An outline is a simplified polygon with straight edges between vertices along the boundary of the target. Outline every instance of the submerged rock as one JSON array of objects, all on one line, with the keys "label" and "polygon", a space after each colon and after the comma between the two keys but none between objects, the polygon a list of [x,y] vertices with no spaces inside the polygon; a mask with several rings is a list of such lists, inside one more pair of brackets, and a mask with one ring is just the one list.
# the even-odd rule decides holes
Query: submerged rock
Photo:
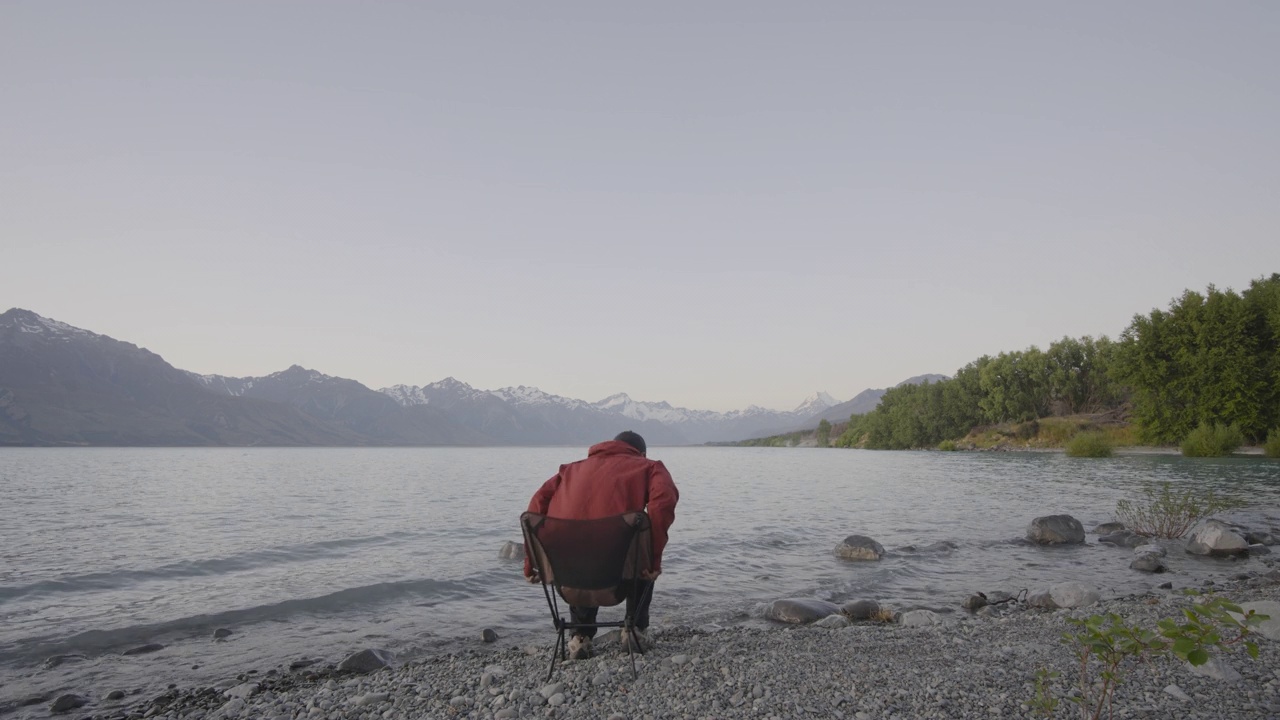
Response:
[{"label": "submerged rock", "polygon": [[85,705],[89,702],[88,698],[77,694],[69,693],[58,696],[49,707],[51,713],[62,713],[79,708]]},{"label": "submerged rock", "polygon": [[1159,554],[1152,552],[1145,552],[1137,554],[1130,564],[1130,568],[1136,570],[1144,572],[1157,573],[1164,572],[1167,568],[1162,558]]},{"label": "submerged rock", "polygon": [[881,610],[880,604],[875,600],[860,599],[846,602],[840,610],[852,620],[858,621],[863,620],[869,620],[876,616]]},{"label": "submerged rock", "polygon": [[482,632],[482,641],[486,643],[491,643],[496,642],[499,638],[498,634],[493,630],[489,628],[485,628]]},{"label": "submerged rock", "polygon": [[122,655],[131,656],[153,653],[164,649],[165,645],[158,643],[152,643],[130,649],[123,652]]},{"label": "submerged rock", "polygon": [[214,640],[221,640],[226,638],[232,635],[233,633],[230,629],[224,628],[219,628],[214,631],[213,636]]},{"label": "submerged rock", "polygon": [[1128,530],[1123,523],[1117,522],[1108,522],[1097,525],[1093,528],[1092,533],[1098,535],[1107,535]]},{"label": "submerged rock", "polygon": [[804,624],[813,623],[832,615],[840,613],[840,608],[829,602],[816,599],[801,598],[775,600],[767,605],[764,611],[764,616],[769,619],[791,624]]},{"label": "submerged rock", "polygon": [[1085,534],[1081,522],[1068,514],[1037,517],[1028,526],[1026,536],[1028,540],[1034,543],[1044,545],[1073,544],[1082,544],[1085,540]]},{"label": "submerged rock", "polygon": [[835,548],[834,553],[839,557],[846,559],[858,561],[878,561],[885,555],[885,548],[875,540],[863,535],[849,535]]}]

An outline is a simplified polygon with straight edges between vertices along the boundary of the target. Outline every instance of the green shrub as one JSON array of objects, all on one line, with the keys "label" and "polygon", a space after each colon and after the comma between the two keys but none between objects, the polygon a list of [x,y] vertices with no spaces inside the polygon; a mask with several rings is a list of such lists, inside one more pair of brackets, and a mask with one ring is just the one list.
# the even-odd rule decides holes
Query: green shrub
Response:
[{"label": "green shrub", "polygon": [[1218,512],[1242,507],[1245,503],[1230,497],[1218,496],[1211,490],[1200,493],[1193,487],[1180,492],[1174,492],[1169,483],[1160,483],[1159,489],[1149,484],[1144,490],[1145,500],[1139,501],[1119,500],[1116,506],[1116,518],[1137,535],[1172,539],[1181,537],[1201,520]]},{"label": "green shrub", "polygon": [[1077,433],[1066,445],[1066,455],[1073,457],[1101,458],[1113,456],[1113,448],[1110,440],[1104,433],[1093,431]]},{"label": "green shrub", "polygon": [[1202,424],[1190,433],[1182,442],[1181,449],[1183,455],[1189,457],[1216,457],[1228,455],[1243,444],[1243,435],[1236,425],[1226,425],[1219,423],[1211,425],[1207,422]]},{"label": "green shrub", "polygon": [[1264,451],[1267,457],[1280,458],[1280,428],[1276,428],[1269,433],[1264,445]]},{"label": "green shrub", "polygon": [[945,440],[938,444],[938,450],[947,452],[956,451],[957,447],[955,441],[951,440]]}]

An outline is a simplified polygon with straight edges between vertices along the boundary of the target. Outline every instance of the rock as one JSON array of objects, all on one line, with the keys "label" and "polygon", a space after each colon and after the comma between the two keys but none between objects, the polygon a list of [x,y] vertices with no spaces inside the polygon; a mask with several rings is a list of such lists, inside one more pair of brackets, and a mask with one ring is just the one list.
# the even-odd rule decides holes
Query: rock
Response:
[{"label": "rock", "polygon": [[897,619],[898,623],[905,627],[917,627],[940,624],[941,620],[940,616],[936,613],[932,611],[923,609],[918,609],[902,613]]},{"label": "rock", "polygon": [[1246,533],[1244,537],[1249,544],[1259,544],[1268,546],[1280,544],[1271,533],[1264,531],[1251,531]]},{"label": "rock", "polygon": [[1167,556],[1167,551],[1163,546],[1155,544],[1148,543],[1134,548],[1135,555],[1151,553],[1163,557]]},{"label": "rock", "polygon": [[678,654],[671,657],[670,659],[673,664],[677,666],[682,666],[691,662],[691,657],[687,654]]},{"label": "rock", "polygon": [[1173,584],[1171,581],[1163,583],[1158,586],[1159,589],[1172,590],[1173,588]]},{"label": "rock", "polygon": [[975,611],[989,605],[990,604],[988,599],[983,593],[977,593],[970,596],[963,602],[962,606],[966,609],[971,611]]},{"label": "rock", "polygon": [[62,713],[82,707],[88,703],[90,699],[77,694],[69,693],[58,696],[52,703],[49,708],[51,713]]},{"label": "rock", "polygon": [[1034,543],[1044,545],[1073,544],[1082,544],[1085,540],[1085,535],[1082,524],[1072,516],[1063,514],[1035,518],[1028,526],[1026,536],[1028,540]]},{"label": "rock", "polygon": [[[1268,615],[1269,619],[1252,628],[1252,632],[1272,641],[1280,641],[1280,602],[1274,601],[1256,601],[1240,603],[1241,609],[1247,613],[1252,610],[1259,615]],[[1231,613],[1238,619],[1244,619],[1239,614]]]},{"label": "rock", "polygon": [[845,603],[841,609],[842,612],[852,620],[856,621],[863,620],[870,620],[879,613],[881,608],[879,603],[874,600],[854,600]]},{"label": "rock", "polygon": [[1216,520],[1210,520],[1197,527],[1191,534],[1186,550],[1189,554],[1219,556],[1237,555],[1247,552],[1248,544],[1243,537],[1237,534],[1228,526]]},{"label": "rock", "polygon": [[1097,603],[1100,599],[1100,594],[1097,590],[1077,582],[1057,583],[1046,590],[1039,590],[1028,594],[1027,602],[1028,606],[1049,609],[1086,607]]},{"label": "rock", "polygon": [[1126,546],[1126,544],[1131,538],[1135,537],[1134,534],[1126,530],[1123,530],[1105,535],[1098,538],[1098,542],[1102,544],[1107,544],[1119,546]]},{"label": "rock", "polygon": [[802,624],[813,623],[840,612],[839,608],[833,604],[825,601],[814,599],[793,598],[776,600],[766,606],[764,616],[769,619],[792,624]]},{"label": "rock", "polygon": [[907,545],[897,549],[896,552],[909,553],[928,553],[932,554],[945,553],[958,549],[959,545],[953,542],[947,541],[940,541],[924,546]]},{"label": "rock", "polygon": [[493,629],[485,628],[482,632],[482,641],[486,643],[491,643],[496,642],[499,638],[498,634]]},{"label": "rock", "polygon": [[524,561],[526,554],[524,544],[511,541],[506,541],[499,551],[499,558],[506,560],[517,560]]},{"label": "rock", "polygon": [[1269,547],[1263,544],[1251,544],[1247,546],[1247,551],[1250,556],[1268,555],[1272,552]]},{"label": "rock", "polygon": [[848,618],[842,614],[833,614],[816,622],[815,626],[831,629],[838,629],[849,626],[850,622]]},{"label": "rock", "polygon": [[309,667],[318,663],[321,659],[300,659],[291,662],[289,666],[289,671],[297,670]]},{"label": "rock", "polygon": [[123,699],[127,694],[122,690],[113,690],[106,695],[104,699],[108,701],[115,701]]},{"label": "rock", "polygon": [[834,553],[839,557],[850,560],[861,561],[879,561],[885,553],[884,547],[876,541],[866,536],[860,535],[849,535],[834,549]]},{"label": "rock", "polygon": [[57,655],[47,658],[41,666],[45,669],[50,669],[55,668],[65,663],[82,661],[86,659],[85,655],[78,653],[73,653],[69,654]]},{"label": "rock", "polygon": [[1140,553],[1130,562],[1130,568],[1136,570],[1143,572],[1158,573],[1163,572],[1167,569],[1161,556],[1155,553]]},{"label": "rock", "polygon": [[356,673],[370,673],[389,666],[394,656],[387,651],[378,649],[366,649],[353,654],[344,660],[339,666],[338,671]]},{"label": "rock", "polygon": [[219,628],[214,631],[213,636],[213,640],[221,640],[226,638],[232,635],[233,633],[230,629],[224,628]]},{"label": "rock", "polygon": [[1092,531],[1093,534],[1100,535],[1109,535],[1127,530],[1124,524],[1119,522],[1108,522],[1097,525]]},{"label": "rock", "polygon": [[1171,685],[1165,687],[1164,692],[1185,703],[1192,701],[1192,698],[1185,693],[1179,686],[1171,684]]},{"label": "rock", "polygon": [[1238,683],[1242,678],[1241,674],[1220,657],[1211,657],[1207,662],[1199,666],[1194,666],[1189,663],[1187,665],[1193,674],[1231,683]]},{"label": "rock", "polygon": [[365,706],[385,702],[390,698],[390,694],[385,692],[378,692],[355,696],[352,701],[356,706]]},{"label": "rock", "polygon": [[154,643],[144,645],[130,649],[123,652],[122,654],[128,656],[132,656],[151,653],[159,651],[165,648],[164,644]]},{"label": "rock", "polygon": [[548,699],[554,695],[560,693],[564,687],[564,683],[558,682],[556,683],[550,684],[543,687],[539,690],[539,694],[545,699]]},{"label": "rock", "polygon": [[244,682],[229,689],[225,690],[223,694],[230,698],[238,698],[243,700],[249,698],[258,691],[260,687],[258,683],[254,682]]}]

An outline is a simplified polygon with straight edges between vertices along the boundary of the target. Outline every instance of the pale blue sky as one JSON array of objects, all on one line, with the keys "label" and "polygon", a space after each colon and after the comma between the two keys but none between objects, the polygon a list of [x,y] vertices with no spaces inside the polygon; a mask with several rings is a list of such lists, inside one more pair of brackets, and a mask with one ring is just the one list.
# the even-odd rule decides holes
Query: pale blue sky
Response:
[{"label": "pale blue sky", "polygon": [[1037,3],[336,3],[302,2],[6,3],[0,7],[0,310],[14,305],[147,347],[177,366],[204,373],[259,376],[296,363],[377,386],[429,383],[450,375],[485,389],[521,384],[592,401],[614,392],[696,408],[791,407],[819,388],[842,399],[925,372],[949,373],[978,356],[1084,334],[1117,336],[1134,314],[1164,306],[1185,288],[1234,287],[1280,269],[1280,2],[1158,2]]}]

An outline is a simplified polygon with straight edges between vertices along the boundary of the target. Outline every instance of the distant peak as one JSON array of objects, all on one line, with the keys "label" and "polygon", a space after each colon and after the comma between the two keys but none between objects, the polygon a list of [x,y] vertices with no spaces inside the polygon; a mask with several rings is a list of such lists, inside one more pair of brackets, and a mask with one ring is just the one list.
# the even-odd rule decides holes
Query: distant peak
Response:
[{"label": "distant peak", "polygon": [[101,337],[89,331],[49,318],[40,315],[32,311],[15,307],[0,315],[0,326],[16,328],[19,332],[35,334],[66,340],[76,337],[85,338]]}]

